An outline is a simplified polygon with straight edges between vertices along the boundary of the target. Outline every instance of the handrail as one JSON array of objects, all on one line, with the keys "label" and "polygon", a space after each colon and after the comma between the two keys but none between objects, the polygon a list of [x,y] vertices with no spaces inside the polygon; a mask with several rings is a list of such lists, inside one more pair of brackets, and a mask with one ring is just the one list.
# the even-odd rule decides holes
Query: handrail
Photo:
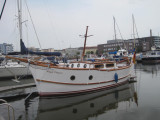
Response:
[{"label": "handrail", "polygon": [[7,101],[3,99],[0,99],[0,103],[1,102],[7,103]]},{"label": "handrail", "polygon": [[5,102],[1,104],[0,105],[1,106],[5,105],[8,106],[8,114],[9,120],[10,120],[10,112],[9,108],[12,108],[13,114],[13,120],[15,120],[15,118],[14,109],[12,105],[8,104],[6,100],[0,99],[0,102]]}]

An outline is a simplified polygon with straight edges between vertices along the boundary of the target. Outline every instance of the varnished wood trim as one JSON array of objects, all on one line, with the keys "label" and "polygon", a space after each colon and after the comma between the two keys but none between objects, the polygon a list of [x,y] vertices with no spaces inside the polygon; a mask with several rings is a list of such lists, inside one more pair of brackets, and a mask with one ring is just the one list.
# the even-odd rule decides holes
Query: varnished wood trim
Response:
[{"label": "varnished wood trim", "polygon": [[[55,65],[52,63],[48,63],[37,61],[28,61],[28,59],[24,58],[19,58],[8,56],[6,56],[6,58],[19,60],[19,61],[23,62],[28,63],[39,66],[53,68],[61,69],[72,70],[93,70],[106,71],[112,71],[125,69],[131,67],[131,65],[126,66],[114,69],[110,69],[108,70],[108,69],[94,68],[75,68],[61,67],[57,66],[59,65]],[[108,63],[114,63],[111,61],[107,61],[109,62],[105,62]],[[93,63],[95,62],[91,63],[89,64],[95,64]],[[99,61],[97,64],[100,63]]]}]

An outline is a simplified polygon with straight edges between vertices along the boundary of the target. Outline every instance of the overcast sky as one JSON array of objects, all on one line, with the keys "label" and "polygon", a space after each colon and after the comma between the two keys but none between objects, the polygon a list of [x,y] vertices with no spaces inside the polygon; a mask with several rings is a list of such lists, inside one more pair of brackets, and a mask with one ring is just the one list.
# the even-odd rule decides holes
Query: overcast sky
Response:
[{"label": "overcast sky", "polygon": [[[132,24],[132,13],[134,16],[136,25],[138,31],[139,37],[146,37],[150,35],[150,29],[152,29],[153,35],[158,36],[160,31],[160,13],[159,15],[160,7],[160,0],[26,0],[32,17],[33,22],[35,26],[36,30],[42,49],[49,48],[60,49],[72,47],[79,47],[83,46],[84,38],[79,37],[79,35],[84,35],[85,33],[86,26],[89,26],[88,34],[93,36],[88,38],[87,42],[87,46],[95,46],[99,44],[105,44],[108,40],[112,40],[114,36],[114,32],[113,17],[114,16],[118,25],[123,38],[125,39],[129,39],[133,37]],[[13,43],[15,50],[19,50],[19,34],[17,24],[17,5],[16,0],[7,0],[6,6],[2,18],[0,22],[0,43]],[[23,39],[27,47],[39,47],[38,41],[34,32],[29,15],[27,11],[26,6],[23,1],[23,21],[29,20],[23,23]],[[4,0],[0,0],[0,11],[1,11]],[[118,32],[118,28],[116,28],[117,32],[117,37],[121,40],[120,33]]]}]

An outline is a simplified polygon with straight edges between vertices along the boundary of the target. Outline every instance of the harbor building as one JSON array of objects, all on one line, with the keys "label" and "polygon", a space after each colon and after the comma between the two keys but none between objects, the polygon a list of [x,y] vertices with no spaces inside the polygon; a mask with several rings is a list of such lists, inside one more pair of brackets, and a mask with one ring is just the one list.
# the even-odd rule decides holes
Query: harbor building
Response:
[{"label": "harbor building", "polygon": [[4,44],[0,44],[0,52],[1,54],[5,54],[5,55],[11,52],[13,52],[13,44],[12,44],[2,43]]},{"label": "harbor building", "polygon": [[75,58],[81,54],[83,52],[78,49],[80,48],[67,48],[63,51],[65,51],[64,54],[69,58]]},{"label": "harbor building", "polygon": [[151,36],[149,37],[135,38],[135,41],[134,39],[122,40],[108,40],[106,44],[100,44],[97,46],[98,52],[98,54],[107,54],[109,52],[113,52],[119,50],[121,48],[125,49],[129,52],[133,52],[134,47],[135,47],[137,52],[143,52],[150,51],[152,46],[160,46],[160,37],[158,36]]},{"label": "harbor building", "polygon": [[[97,52],[97,46],[89,46],[85,48],[85,54],[96,54]],[[83,50],[83,47],[80,47],[79,50]]]},{"label": "harbor building", "polygon": [[159,47],[157,46],[160,46],[160,37],[158,36],[149,36],[151,37],[147,37],[139,38],[139,42],[141,49],[142,47],[142,52],[149,51],[151,50],[151,47],[155,46]]}]

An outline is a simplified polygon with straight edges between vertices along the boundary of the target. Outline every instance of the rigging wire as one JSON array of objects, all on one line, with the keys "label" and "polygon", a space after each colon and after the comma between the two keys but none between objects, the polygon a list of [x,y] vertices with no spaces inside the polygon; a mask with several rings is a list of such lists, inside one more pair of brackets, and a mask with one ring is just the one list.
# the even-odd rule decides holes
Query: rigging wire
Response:
[{"label": "rigging wire", "polygon": [[33,22],[29,8],[27,4],[26,0],[24,0],[25,2],[26,7],[29,14],[29,16],[31,20],[32,26],[33,24],[34,31],[36,35],[36,37],[38,41],[41,51],[42,49],[38,35],[36,31],[35,26]]},{"label": "rigging wire", "polygon": [[[123,41],[124,46],[126,49],[126,46],[123,38],[119,27],[117,22],[116,21],[114,16],[113,15],[114,22],[116,23],[114,23],[117,27],[121,38]],[[117,41],[116,37],[116,33],[115,34],[115,38]],[[114,28],[115,30],[114,31],[116,32],[116,28]],[[117,40],[118,44],[120,43],[118,42]],[[115,27],[115,26],[114,25],[114,27]]]},{"label": "rigging wire", "polygon": [[116,21],[116,25],[117,27],[122,40],[124,40],[121,33],[118,25]]},{"label": "rigging wire", "polygon": [[0,16],[0,21],[2,17],[2,16],[6,3],[7,0],[5,0],[2,8]]}]

